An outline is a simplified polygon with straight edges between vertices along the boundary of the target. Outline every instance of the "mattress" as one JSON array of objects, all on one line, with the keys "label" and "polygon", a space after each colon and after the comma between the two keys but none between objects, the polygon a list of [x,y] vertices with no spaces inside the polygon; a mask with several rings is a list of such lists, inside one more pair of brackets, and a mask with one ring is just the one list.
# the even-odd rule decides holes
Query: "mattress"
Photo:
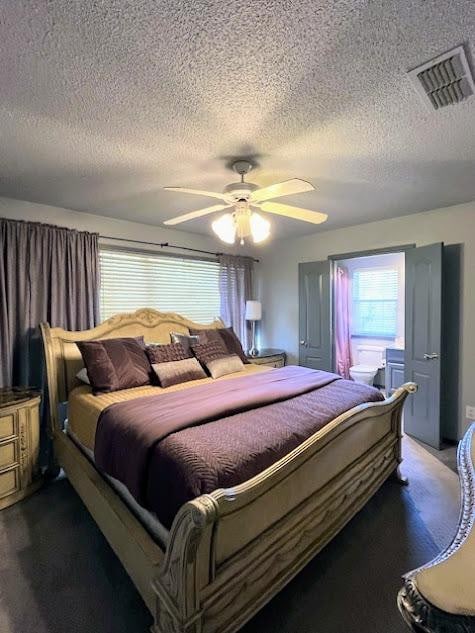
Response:
[{"label": "mattress", "polygon": [[185,390],[197,385],[228,380],[264,371],[274,371],[270,368],[252,364],[245,365],[243,370],[217,379],[207,378],[187,382],[165,388],[154,386],[146,386],[97,395],[93,394],[90,386],[83,384],[71,390],[68,403],[68,431],[82,447],[90,451],[94,451],[97,422],[103,410],[113,404],[130,400],[144,396],[156,395]]},{"label": "mattress", "polygon": [[[111,486],[117,493],[135,516],[142,524],[154,541],[165,550],[167,546],[169,537],[169,531],[158,519],[156,515],[139,505],[127,489],[126,486],[116,479],[101,472],[101,475],[108,481]],[[95,467],[95,462],[93,452],[89,449],[82,445],[78,439],[68,427],[66,420],[65,432],[73,441]]]}]

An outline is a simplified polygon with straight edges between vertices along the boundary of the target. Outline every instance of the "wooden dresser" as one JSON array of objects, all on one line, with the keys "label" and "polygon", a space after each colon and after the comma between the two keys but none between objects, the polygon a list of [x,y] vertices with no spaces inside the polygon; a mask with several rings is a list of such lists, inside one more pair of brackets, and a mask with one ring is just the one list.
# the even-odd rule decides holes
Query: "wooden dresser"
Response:
[{"label": "wooden dresser", "polygon": [[259,350],[259,353],[255,356],[253,356],[246,354],[247,359],[251,362],[255,364],[264,365],[277,368],[285,366],[286,355],[284,350],[271,348],[266,348]]},{"label": "wooden dresser", "polygon": [[6,388],[0,390],[0,509],[7,507],[35,491],[41,483],[41,479],[38,466],[39,444],[39,414],[40,396],[38,392],[23,388]]}]

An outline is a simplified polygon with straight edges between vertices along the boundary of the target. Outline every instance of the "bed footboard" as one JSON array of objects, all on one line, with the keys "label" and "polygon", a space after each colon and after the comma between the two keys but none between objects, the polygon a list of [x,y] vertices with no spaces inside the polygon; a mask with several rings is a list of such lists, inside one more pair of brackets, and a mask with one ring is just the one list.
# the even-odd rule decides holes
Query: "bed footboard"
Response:
[{"label": "bed footboard", "polygon": [[361,508],[391,474],[398,476],[401,459],[401,415],[405,397],[416,390],[416,384],[406,383],[384,402],[363,404],[341,415],[278,462],[242,485],[202,496],[184,505],[174,520],[165,557],[152,587],[157,600],[153,633],[230,633],[235,632],[284,586],[319,551],[330,541]]}]

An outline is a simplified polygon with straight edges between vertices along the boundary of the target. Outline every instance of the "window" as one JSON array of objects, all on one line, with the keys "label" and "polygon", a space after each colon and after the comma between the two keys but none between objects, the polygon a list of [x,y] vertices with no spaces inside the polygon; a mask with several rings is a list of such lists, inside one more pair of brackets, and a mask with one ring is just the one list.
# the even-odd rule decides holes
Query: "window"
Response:
[{"label": "window", "polygon": [[220,314],[219,270],[219,263],[215,261],[188,259],[150,253],[100,249],[101,277],[100,301],[101,305],[101,319],[104,320],[117,313],[134,311],[141,308],[147,307],[159,310],[176,312],[196,322],[209,323]]},{"label": "window", "polygon": [[355,270],[353,274],[353,301],[352,334],[359,336],[390,338],[397,337],[398,282],[399,273],[397,269],[368,268]]}]

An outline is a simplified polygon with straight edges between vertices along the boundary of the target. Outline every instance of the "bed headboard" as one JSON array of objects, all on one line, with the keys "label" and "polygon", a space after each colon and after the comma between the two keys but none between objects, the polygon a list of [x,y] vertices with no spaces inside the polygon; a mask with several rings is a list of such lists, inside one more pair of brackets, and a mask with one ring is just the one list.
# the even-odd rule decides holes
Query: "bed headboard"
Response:
[{"label": "bed headboard", "polygon": [[149,308],[139,310],[133,313],[126,313],[115,315],[94,328],[82,331],[68,331],[61,328],[51,328],[48,323],[40,323],[46,362],[48,391],[49,395],[50,417],[49,427],[51,436],[60,429],[58,410],[59,403],[67,401],[70,390],[78,383],[76,374],[83,366],[81,355],[75,342],[107,338],[144,336],[145,342],[163,344],[170,343],[170,333],[174,331],[185,333],[189,333],[189,328],[203,329],[218,328],[224,327],[224,323],[217,318],[210,324],[198,324],[178,314],[160,312]]}]

